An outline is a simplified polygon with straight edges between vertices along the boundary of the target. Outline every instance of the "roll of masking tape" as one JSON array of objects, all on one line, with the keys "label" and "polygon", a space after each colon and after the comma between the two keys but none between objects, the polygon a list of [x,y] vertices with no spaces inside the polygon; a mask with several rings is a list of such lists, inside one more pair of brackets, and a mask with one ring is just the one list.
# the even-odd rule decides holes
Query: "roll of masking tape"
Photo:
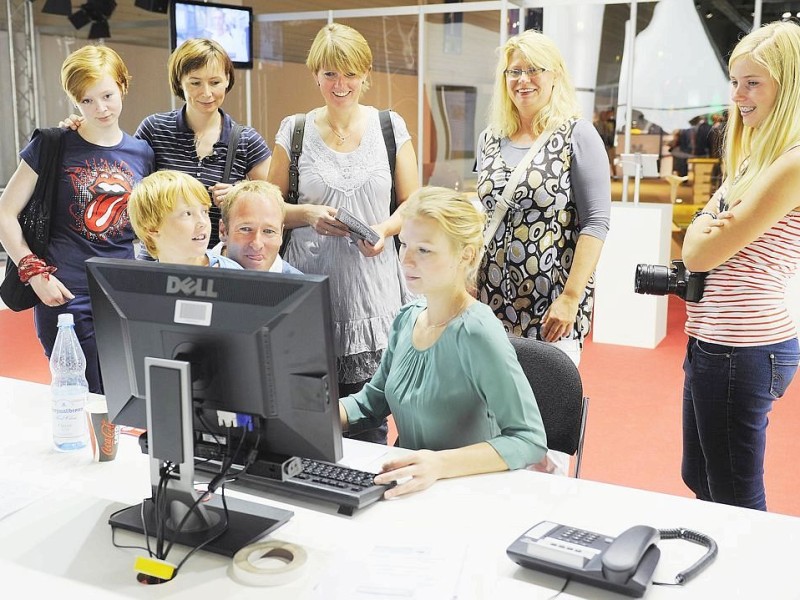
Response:
[{"label": "roll of masking tape", "polygon": [[278,540],[271,540],[245,546],[234,555],[232,567],[233,577],[241,583],[256,586],[271,586],[282,585],[292,581],[302,574],[303,568],[307,561],[307,553],[302,547]]}]

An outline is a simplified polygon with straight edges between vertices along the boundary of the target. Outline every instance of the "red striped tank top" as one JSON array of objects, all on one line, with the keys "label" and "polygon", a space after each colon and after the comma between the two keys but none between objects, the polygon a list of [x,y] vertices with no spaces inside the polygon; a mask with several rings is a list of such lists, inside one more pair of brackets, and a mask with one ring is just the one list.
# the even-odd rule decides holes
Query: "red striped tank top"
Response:
[{"label": "red striped tank top", "polygon": [[686,303],[687,311],[686,334],[703,341],[727,346],[757,346],[782,342],[797,336],[795,324],[785,304],[785,292],[787,283],[795,274],[800,263],[800,211],[796,210],[789,213],[764,234],[707,275],[703,297],[699,303]]}]

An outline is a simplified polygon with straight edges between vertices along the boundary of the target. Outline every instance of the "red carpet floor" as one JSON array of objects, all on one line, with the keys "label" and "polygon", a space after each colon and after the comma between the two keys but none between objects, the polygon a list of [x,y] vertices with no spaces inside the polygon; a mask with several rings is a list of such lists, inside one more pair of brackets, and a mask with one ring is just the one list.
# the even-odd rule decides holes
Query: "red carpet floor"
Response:
[{"label": "red carpet floor", "polygon": [[[682,330],[685,313],[682,301],[671,297],[667,337],[656,349],[650,350],[587,342],[580,366],[585,392],[590,399],[582,478],[590,479],[683,496],[692,496],[680,480],[682,363],[686,338]],[[786,395],[776,403],[770,419],[766,468],[767,498],[770,511],[800,516],[800,489],[792,466],[799,449],[797,439],[800,420],[800,375]],[[32,312],[16,313],[0,309],[0,375],[45,383],[49,382],[48,366],[34,332]]]}]

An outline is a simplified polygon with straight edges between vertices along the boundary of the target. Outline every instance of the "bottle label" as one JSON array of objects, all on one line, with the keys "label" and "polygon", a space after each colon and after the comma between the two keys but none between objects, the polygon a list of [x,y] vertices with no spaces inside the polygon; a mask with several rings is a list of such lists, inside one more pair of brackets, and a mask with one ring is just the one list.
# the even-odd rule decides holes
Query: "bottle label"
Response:
[{"label": "bottle label", "polygon": [[67,397],[61,396],[53,401],[53,435],[56,440],[66,440],[84,437],[87,431],[87,425],[84,410],[86,399],[86,394],[80,394]]}]

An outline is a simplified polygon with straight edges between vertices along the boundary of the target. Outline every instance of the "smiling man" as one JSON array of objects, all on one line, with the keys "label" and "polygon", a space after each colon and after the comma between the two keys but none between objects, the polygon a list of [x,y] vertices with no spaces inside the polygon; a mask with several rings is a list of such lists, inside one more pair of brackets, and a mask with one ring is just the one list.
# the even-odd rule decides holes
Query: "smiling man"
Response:
[{"label": "smiling man", "polygon": [[220,243],[213,250],[218,253],[234,260],[246,269],[283,273],[300,274],[298,270],[281,259],[279,252],[282,243],[285,206],[278,186],[259,180],[240,182],[230,190],[222,206],[220,229]]}]

